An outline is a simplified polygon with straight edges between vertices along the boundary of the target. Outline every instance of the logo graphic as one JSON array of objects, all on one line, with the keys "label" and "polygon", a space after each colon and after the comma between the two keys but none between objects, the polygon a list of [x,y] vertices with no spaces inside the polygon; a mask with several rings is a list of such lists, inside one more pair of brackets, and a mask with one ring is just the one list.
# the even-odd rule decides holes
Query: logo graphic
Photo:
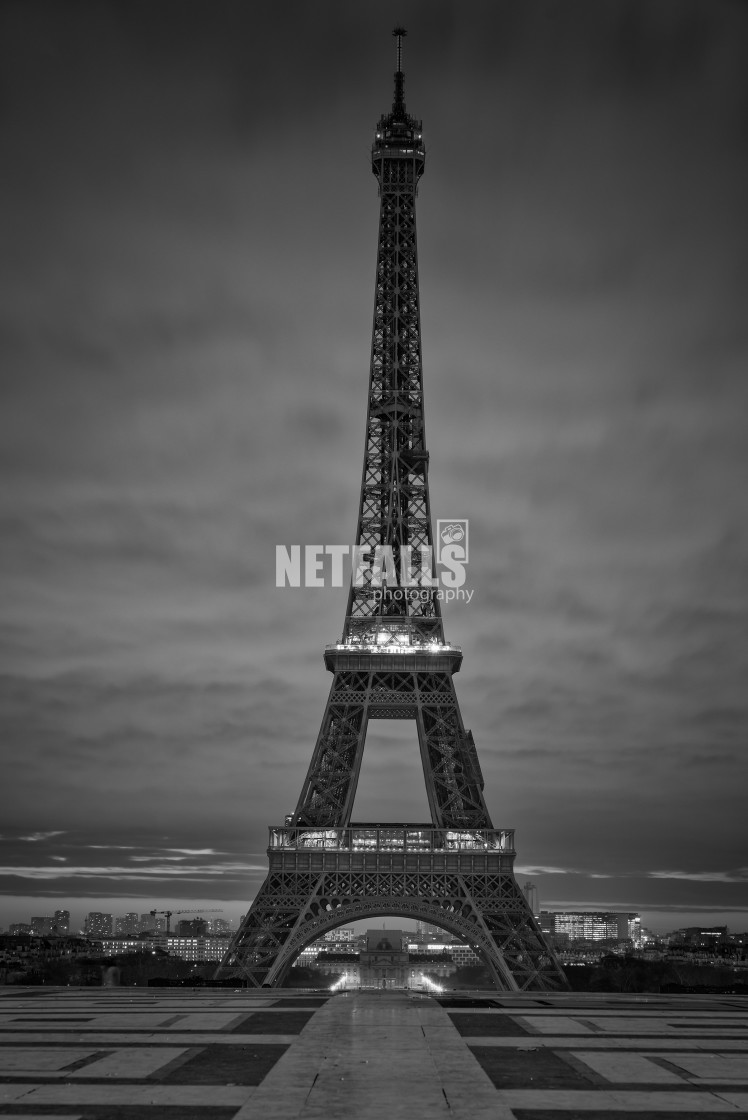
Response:
[{"label": "logo graphic", "polygon": [[437,519],[436,548],[438,561],[443,562],[443,552],[449,548],[449,557],[454,560],[458,560],[463,563],[467,563],[469,559],[469,525],[467,519]]},{"label": "logo graphic", "polygon": [[343,587],[345,566],[350,565],[350,578],[355,588],[369,588],[373,601],[388,602],[403,600],[430,602],[434,599],[450,602],[456,600],[472,601],[474,591],[465,587],[466,567],[469,557],[469,528],[468,519],[437,519],[435,546],[402,544],[396,549],[392,544],[354,545],[276,545],[276,587]]}]

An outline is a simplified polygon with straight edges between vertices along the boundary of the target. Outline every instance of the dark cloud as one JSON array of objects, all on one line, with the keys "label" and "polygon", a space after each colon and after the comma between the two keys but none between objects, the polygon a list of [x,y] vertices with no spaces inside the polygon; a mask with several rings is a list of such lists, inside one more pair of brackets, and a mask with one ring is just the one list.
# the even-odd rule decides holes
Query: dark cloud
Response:
[{"label": "dark cloud", "polygon": [[[87,900],[173,898],[190,875],[190,898],[249,900],[261,881],[266,828],[294,807],[328,692],[319,647],[339,636],[346,592],[274,588],[274,545],[350,541],[363,444],[376,230],[376,189],[367,167],[371,127],[390,101],[392,23],[408,25],[406,101],[425,122],[429,164],[419,195],[419,241],[433,514],[471,518],[473,604],[446,609],[448,634],[466,650],[457,688],[481,758],[495,823],[516,825],[521,866],[536,870],[542,899],[584,900],[645,909],[737,905],[744,757],[748,546],[744,525],[748,254],[746,8],[707,0],[515,5],[405,2],[396,12],[341,4],[265,6],[198,0],[63,5],[34,0],[1,8],[3,80],[0,121],[6,170],[0,190],[2,398],[0,436],[3,609],[0,613],[6,893]],[[393,819],[426,815],[414,729],[373,729],[356,812]],[[172,875],[174,848],[212,850],[180,862],[187,875]],[[108,879],[105,864],[135,877]],[[679,872],[652,879],[651,867]]]}]

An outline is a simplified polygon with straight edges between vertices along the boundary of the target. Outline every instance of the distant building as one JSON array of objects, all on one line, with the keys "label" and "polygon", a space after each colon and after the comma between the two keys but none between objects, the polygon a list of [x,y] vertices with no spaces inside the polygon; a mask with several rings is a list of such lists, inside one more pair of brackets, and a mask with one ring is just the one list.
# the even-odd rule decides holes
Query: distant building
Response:
[{"label": "distant building", "polygon": [[687,927],[674,931],[670,938],[671,944],[682,944],[701,949],[712,949],[728,943],[729,939],[727,926],[707,927],[695,926],[697,927]]},{"label": "distant building", "polygon": [[139,932],[151,933],[166,932],[166,918],[162,915],[156,915],[149,913],[141,913],[139,921]]},{"label": "distant building", "polygon": [[195,936],[191,937],[169,936],[166,939],[166,949],[171,955],[178,956],[186,960],[195,962],[202,961],[213,961],[220,962],[228,949],[230,942],[230,936],[216,937]]},{"label": "distant building", "polygon": [[294,962],[294,967],[310,967],[315,963],[320,952],[325,952],[325,947],[318,942],[314,942],[304,948]]},{"label": "distant building", "polygon": [[70,912],[67,910],[56,910],[54,916],[54,922],[53,933],[62,936],[66,936],[69,934],[70,922]]},{"label": "distant building", "polygon": [[479,953],[469,945],[454,940],[443,934],[437,940],[422,942],[412,940],[408,942],[408,949],[411,956],[418,954],[420,959],[425,953],[431,960],[447,953],[456,968],[478,965],[484,963]]},{"label": "distant building", "polygon": [[339,927],[325,934],[322,940],[326,943],[330,942],[349,945],[359,940],[360,935],[356,935],[355,931],[353,927]]},{"label": "distant building", "polygon": [[318,953],[315,960],[308,966],[326,976],[332,975],[338,978],[343,977],[342,987],[351,988],[360,986],[360,968],[358,952],[338,952],[334,950],[326,950]]},{"label": "distant building", "polygon": [[66,910],[58,910],[52,915],[31,917],[31,927],[33,935],[44,936],[54,936],[67,937],[69,934],[70,912]]},{"label": "distant building", "polygon": [[123,938],[109,937],[102,940],[102,956],[117,956],[132,953],[155,953],[159,950],[166,951],[169,955],[193,962],[221,962],[229,945],[231,937],[183,937],[171,935],[158,935],[153,938]]},{"label": "distant building", "polygon": [[412,940],[420,943],[441,941],[445,936],[445,932],[438,927],[421,921],[416,922],[416,935]]},{"label": "distant building", "polygon": [[115,936],[129,938],[136,937],[140,930],[140,919],[137,913],[131,912],[122,916],[118,916],[115,920],[114,927]]},{"label": "distant building", "polygon": [[84,932],[87,937],[100,938],[111,937],[113,930],[113,920],[111,914],[99,912],[89,912],[86,916],[84,923]]},{"label": "distant building", "polygon": [[49,936],[52,932],[52,928],[54,924],[54,918],[51,916],[31,916],[31,931],[33,936]]},{"label": "distant building", "polygon": [[132,953],[156,953],[154,942],[146,938],[118,937],[106,937],[100,941],[99,956],[117,956]]},{"label": "distant building", "polygon": [[362,987],[388,988],[402,988],[406,986],[409,975],[409,956],[405,935],[401,929],[383,930],[372,929],[366,931],[366,949],[359,954],[360,981]]},{"label": "distant building", "polygon": [[352,927],[341,927],[327,933],[316,943],[321,951],[330,952],[334,951],[343,952],[357,952],[365,946],[365,936],[357,935]]},{"label": "distant building", "polygon": [[205,937],[207,933],[207,923],[204,919],[198,918],[180,920],[177,924],[176,934],[181,937]]},{"label": "distant building", "polygon": [[577,941],[617,941],[630,940],[638,947],[640,939],[640,914],[626,912],[576,911],[564,911],[558,912],[540,911],[540,929],[560,941],[571,943]]},{"label": "distant building", "polygon": [[12,923],[9,927],[9,935],[14,936],[30,936],[32,932],[32,928],[30,923],[24,923]]},{"label": "distant building", "polygon": [[538,892],[536,887],[531,881],[527,881],[522,887],[522,893],[527,901],[533,916],[537,918],[540,912],[539,907]]},{"label": "distant building", "polygon": [[423,948],[431,953],[435,953],[448,951],[451,958],[457,968],[476,966],[485,963],[480,954],[470,946],[465,944],[453,941],[449,945],[447,950],[444,944],[439,944],[429,943]]},{"label": "distant building", "polygon": [[329,954],[333,953],[352,954],[357,955],[360,950],[365,947],[365,935],[357,935],[352,927],[339,927],[311,943],[304,949],[294,963],[299,967],[308,967],[313,966],[320,953]]},{"label": "distant building", "polygon": [[46,962],[55,961],[73,960],[94,955],[98,949],[98,945],[93,946],[88,942],[76,937],[53,936],[47,937],[9,934],[0,936],[0,983],[23,982],[24,977]]},{"label": "distant building", "polygon": [[423,988],[426,983],[423,975],[443,977],[453,974],[458,967],[453,951],[464,951],[466,963],[473,963],[479,959],[469,946],[447,943],[442,936],[440,941],[424,944],[417,940],[418,932],[386,929],[369,929],[363,937],[352,933],[350,937],[320,939],[304,951],[295,963],[303,964],[325,975],[339,977],[342,987],[383,988]]},{"label": "distant building", "polygon": [[207,925],[209,934],[213,936],[224,936],[231,933],[231,924],[227,919],[213,919],[208,921]]}]

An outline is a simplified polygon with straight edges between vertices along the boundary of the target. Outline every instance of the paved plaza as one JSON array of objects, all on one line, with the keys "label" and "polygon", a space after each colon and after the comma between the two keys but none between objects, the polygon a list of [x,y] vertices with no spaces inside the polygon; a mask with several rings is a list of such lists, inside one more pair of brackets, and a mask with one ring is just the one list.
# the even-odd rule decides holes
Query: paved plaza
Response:
[{"label": "paved plaza", "polygon": [[343,993],[214,989],[74,989],[0,987],[0,1118],[87,1120],[335,1120],[417,1120],[449,1115],[470,1120],[616,1120],[634,1114],[641,1120],[748,1113],[748,998],[736,996],[515,995],[488,993],[451,993],[437,999],[406,992]]}]

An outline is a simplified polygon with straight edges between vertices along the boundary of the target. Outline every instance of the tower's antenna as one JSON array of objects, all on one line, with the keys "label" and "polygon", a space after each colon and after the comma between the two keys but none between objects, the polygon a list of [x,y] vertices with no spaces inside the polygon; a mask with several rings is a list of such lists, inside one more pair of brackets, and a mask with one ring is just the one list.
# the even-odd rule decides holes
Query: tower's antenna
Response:
[{"label": "tower's antenna", "polygon": [[393,30],[393,36],[397,38],[396,51],[397,66],[396,69],[398,73],[402,72],[402,55],[403,43],[402,41],[407,34],[407,32],[403,27],[398,27]]},{"label": "tower's antenna", "polygon": [[393,113],[405,113],[404,92],[404,75],[402,69],[402,62],[403,40],[407,33],[403,27],[398,27],[393,30],[393,35],[396,39],[396,62],[395,85],[395,95],[393,107]]}]

